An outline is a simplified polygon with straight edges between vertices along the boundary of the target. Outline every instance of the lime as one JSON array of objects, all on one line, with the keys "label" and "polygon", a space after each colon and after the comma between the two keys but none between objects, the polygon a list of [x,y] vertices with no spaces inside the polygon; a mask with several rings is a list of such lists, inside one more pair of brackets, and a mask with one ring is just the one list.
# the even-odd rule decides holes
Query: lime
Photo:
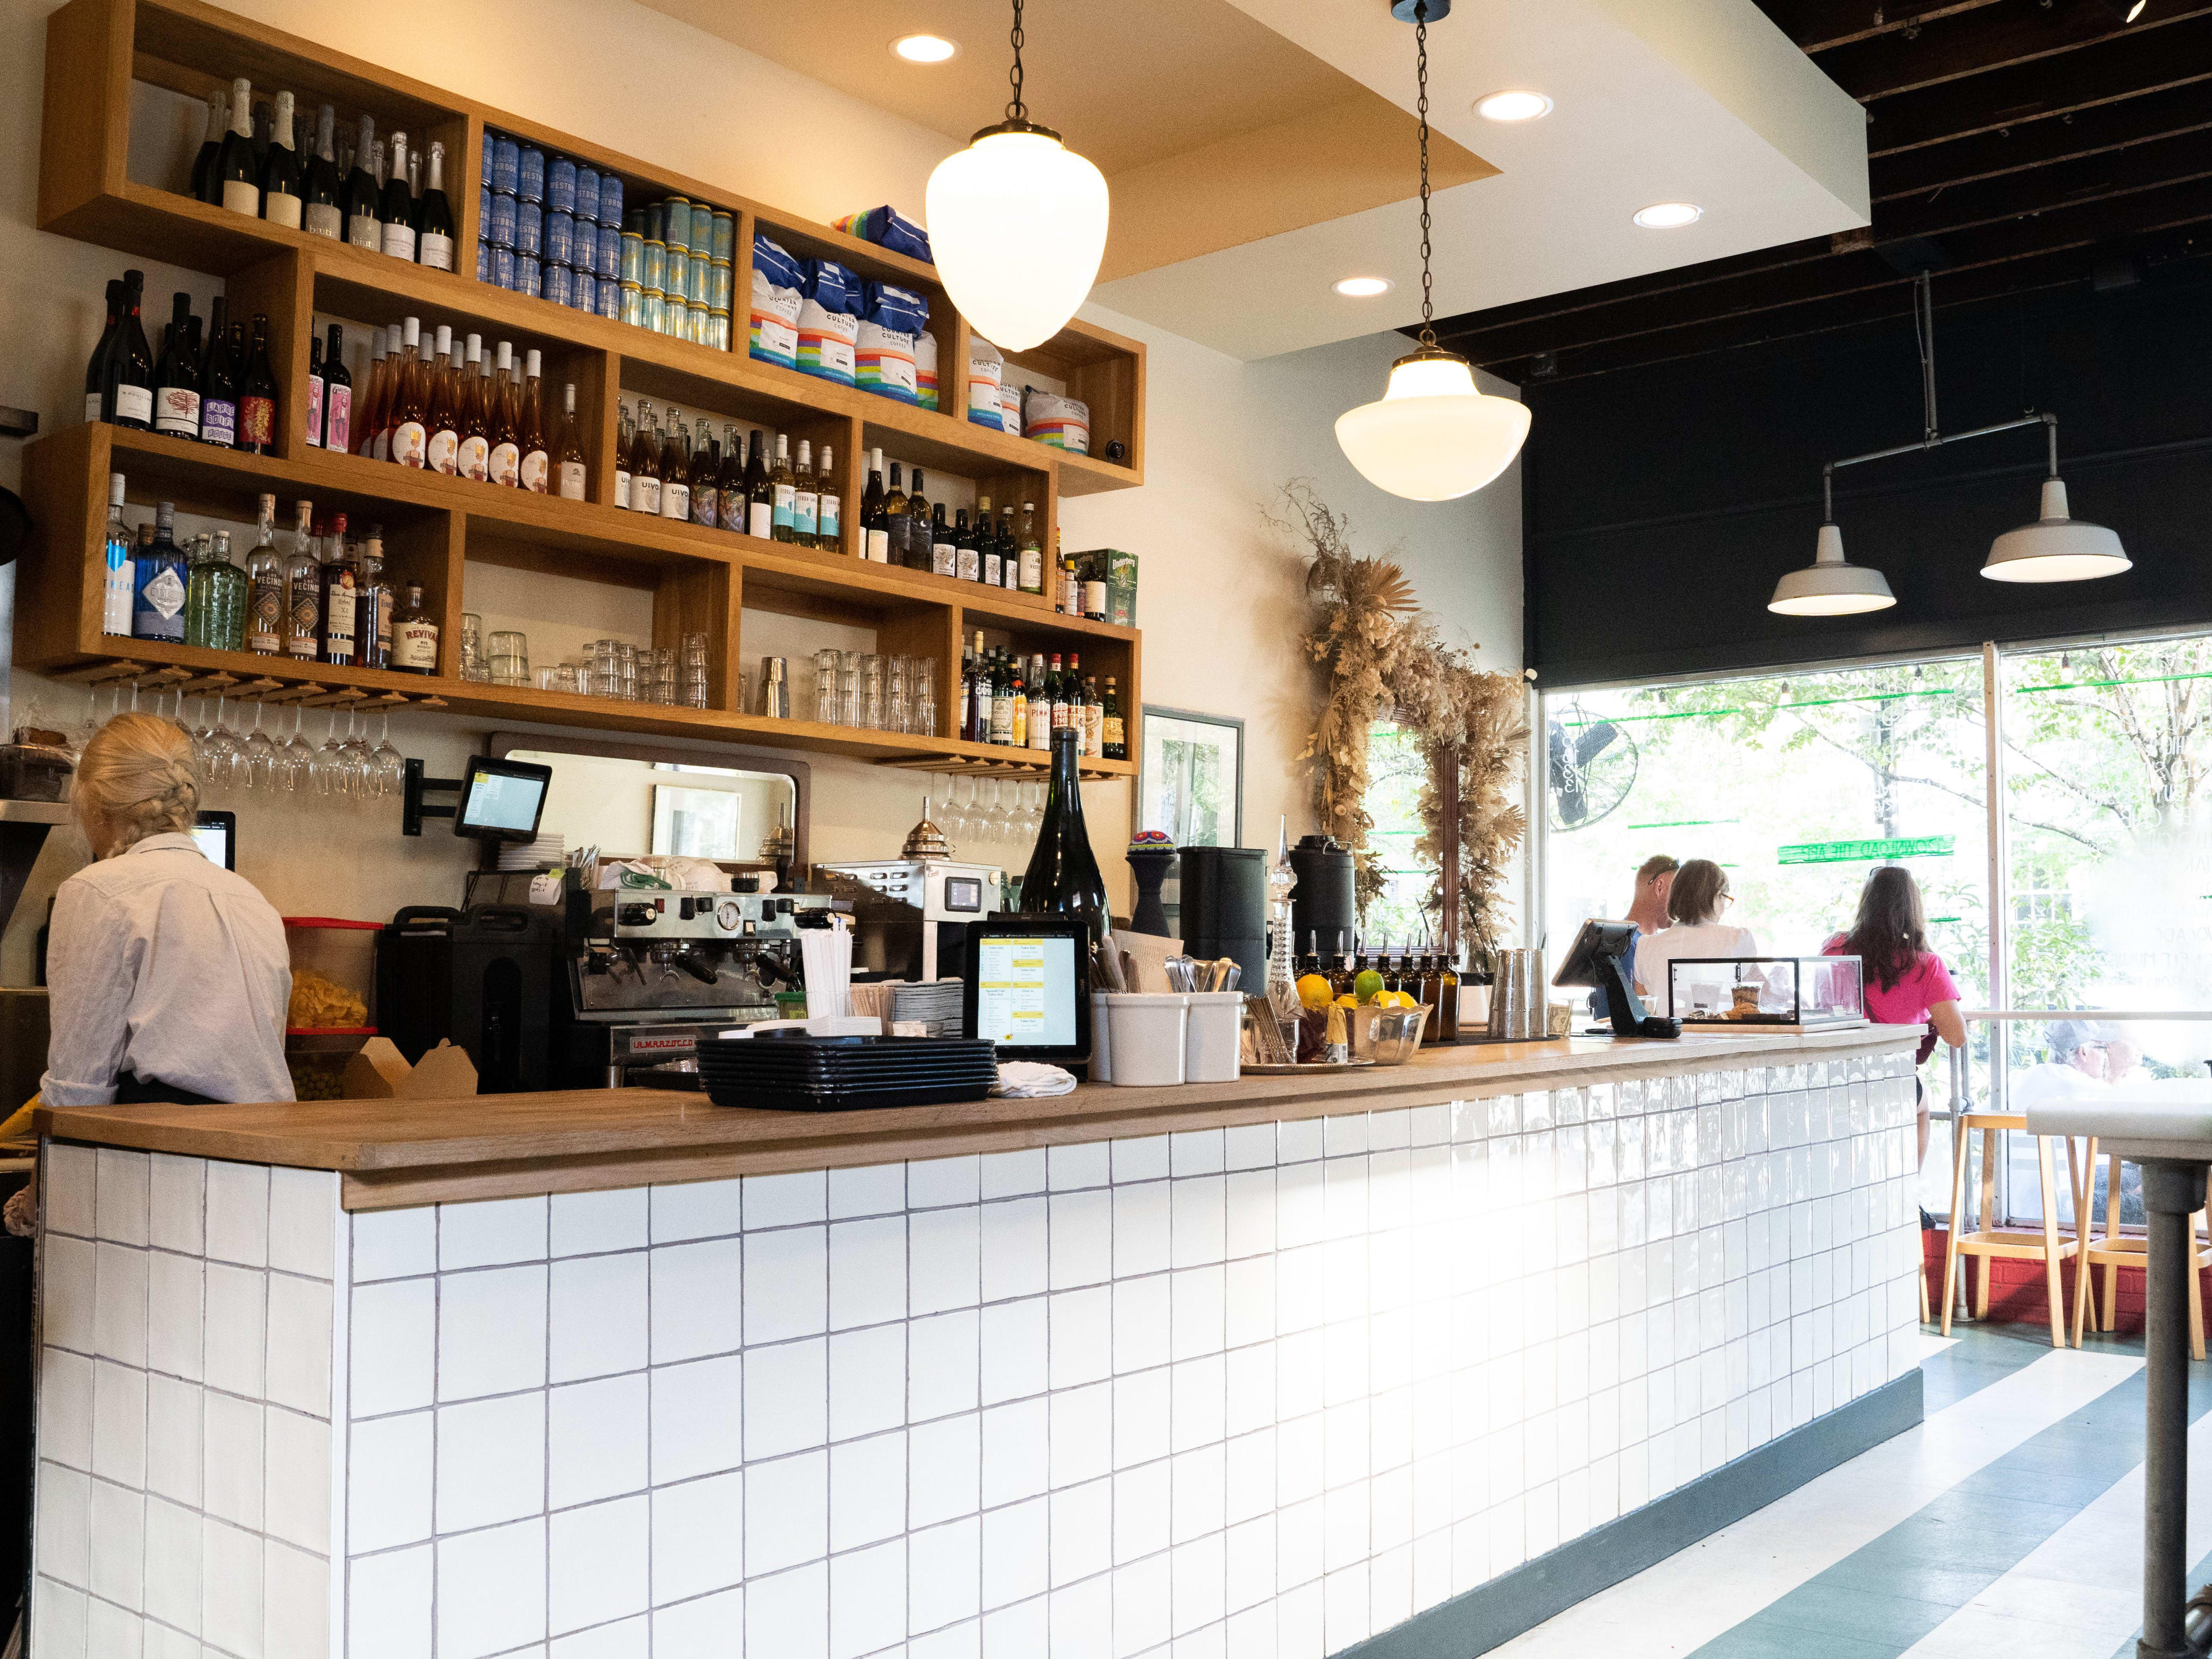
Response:
[{"label": "lime", "polygon": [[1359,973],[1355,979],[1353,989],[1359,1005],[1373,1004],[1384,992],[1385,986],[1383,978],[1378,972],[1370,969]]}]

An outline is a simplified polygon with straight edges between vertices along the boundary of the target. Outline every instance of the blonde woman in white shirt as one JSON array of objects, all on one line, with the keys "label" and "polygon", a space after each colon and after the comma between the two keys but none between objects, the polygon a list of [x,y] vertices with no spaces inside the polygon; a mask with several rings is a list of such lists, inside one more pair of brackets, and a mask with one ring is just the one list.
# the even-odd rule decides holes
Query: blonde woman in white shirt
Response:
[{"label": "blonde woman in white shirt", "polygon": [[1668,895],[1669,927],[1638,940],[1633,968],[1639,994],[1649,1000],[1653,1012],[1665,1015],[1668,1009],[1669,963],[1675,959],[1744,957],[1758,955],[1758,944],[1750,929],[1728,924],[1723,919],[1734,902],[1724,871],[1710,860],[1692,860],[1680,866]]}]

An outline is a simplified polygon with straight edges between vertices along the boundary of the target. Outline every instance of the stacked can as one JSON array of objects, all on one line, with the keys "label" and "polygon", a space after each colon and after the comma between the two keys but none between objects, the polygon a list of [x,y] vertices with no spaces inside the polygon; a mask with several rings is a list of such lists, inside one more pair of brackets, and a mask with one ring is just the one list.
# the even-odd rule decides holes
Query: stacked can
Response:
[{"label": "stacked can", "polygon": [[623,180],[577,160],[489,131],[484,138],[484,184],[480,192],[478,278],[513,291],[533,295],[579,311],[614,318],[621,313],[618,277],[623,204]]},{"label": "stacked can", "polygon": [[633,210],[623,227],[619,264],[622,319],[665,335],[724,350],[730,349],[733,293],[732,261],[736,229],[734,216],[680,196]]}]

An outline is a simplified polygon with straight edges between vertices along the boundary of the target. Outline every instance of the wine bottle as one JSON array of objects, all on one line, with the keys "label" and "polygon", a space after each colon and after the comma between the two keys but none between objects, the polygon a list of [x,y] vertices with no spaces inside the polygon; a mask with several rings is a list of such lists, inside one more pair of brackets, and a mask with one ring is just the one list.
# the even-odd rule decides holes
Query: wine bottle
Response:
[{"label": "wine bottle", "polygon": [[303,222],[302,172],[295,146],[295,95],[288,90],[276,95],[270,143],[259,173],[262,216],[269,222],[300,229]]},{"label": "wine bottle", "polygon": [[1102,700],[1102,752],[1103,759],[1127,760],[1126,728],[1115,677],[1107,676]]},{"label": "wine bottle", "polygon": [[978,583],[981,580],[980,552],[966,508],[957,509],[953,533],[954,552],[954,574],[957,580]]},{"label": "wine bottle", "polygon": [[378,213],[381,224],[381,250],[387,257],[414,262],[416,251],[416,232],[413,224],[414,207],[407,175],[407,138],[404,131],[396,130],[392,133],[388,152],[390,171],[380,197]]},{"label": "wine bottle", "polygon": [[692,523],[713,529],[719,522],[719,459],[714,450],[710,423],[702,413],[697,423],[697,444],[690,457],[689,469],[690,517]]},{"label": "wine bottle", "polygon": [[576,389],[573,381],[564,385],[564,408],[560,443],[555,457],[557,471],[559,495],[563,499],[575,501],[586,500],[587,465],[575,410]]},{"label": "wine bottle", "polygon": [[342,198],[343,182],[337,171],[333,148],[335,114],[332,106],[325,103],[319,110],[313,151],[307,163],[302,186],[302,227],[308,234],[332,240],[343,240],[345,234],[345,217]]},{"label": "wine bottle", "polygon": [[629,410],[617,400],[614,457],[615,477],[615,505],[617,509],[627,510],[630,507],[632,472],[631,447],[633,438],[632,418]]},{"label": "wine bottle", "polygon": [[374,459],[384,412],[389,403],[391,366],[387,356],[387,335],[385,328],[370,327],[370,359],[368,381],[354,426],[355,453]]},{"label": "wine bottle", "polygon": [[253,104],[251,140],[257,185],[269,150],[273,126],[273,115],[270,104],[264,100]]},{"label": "wine bottle", "polygon": [[771,539],[788,544],[794,540],[795,480],[789,457],[787,434],[779,433],[776,439],[775,459],[770,473],[771,499]]},{"label": "wine bottle", "polygon": [[510,489],[519,485],[520,454],[516,392],[513,379],[514,366],[511,342],[498,343],[496,375],[490,383],[492,404],[487,422],[490,444],[489,464],[489,482]]},{"label": "wine bottle", "polygon": [[743,534],[746,527],[749,501],[745,482],[746,454],[744,442],[732,423],[725,422],[721,466],[717,482],[719,525],[723,530]]},{"label": "wine bottle", "polygon": [[913,471],[908,497],[908,528],[905,564],[910,568],[927,572],[933,568],[934,554],[933,529],[928,501],[925,495],[924,471],[917,465]]},{"label": "wine bottle", "polygon": [[178,291],[173,299],[173,319],[164,333],[164,349],[154,380],[154,430],[196,441],[199,435],[201,396],[198,367],[194,356],[190,317],[191,295]]},{"label": "wine bottle", "polygon": [[518,444],[520,453],[518,467],[520,487],[541,495],[548,493],[552,459],[545,429],[539,349],[530,349],[526,355],[526,378],[520,394]]},{"label": "wine bottle", "polygon": [[819,495],[812,468],[810,441],[802,438],[799,442],[798,457],[793,471],[794,490],[793,513],[793,544],[801,547],[813,549],[817,544]]},{"label": "wine bottle", "polygon": [[816,546],[825,550],[842,552],[841,514],[842,498],[835,466],[834,446],[824,444],[816,474],[817,505]]},{"label": "wine bottle", "polygon": [[401,352],[395,376],[389,424],[391,434],[387,445],[389,458],[398,465],[420,470],[426,465],[429,430],[429,413],[425,395],[428,378],[420,358],[420,319],[410,316],[404,319]]},{"label": "wine bottle", "polygon": [[253,319],[251,345],[239,396],[237,449],[252,453],[274,456],[276,447],[276,410],[278,390],[269,357],[267,341],[269,320],[265,314],[257,313]]},{"label": "wine bottle", "polygon": [[746,470],[747,533],[762,540],[773,540],[775,495],[767,460],[764,437],[761,429],[755,428],[750,431]]},{"label": "wine bottle", "polygon": [[998,538],[1001,556],[1002,585],[1007,591],[1018,591],[1020,583],[1020,565],[1019,545],[1014,526],[1012,504],[1009,503],[1001,506],[998,526]]},{"label": "wine bottle", "polygon": [[109,504],[105,536],[102,632],[128,637],[131,635],[134,586],[131,537],[123,518],[125,483],[125,475],[117,471],[109,477]]},{"label": "wine bottle", "polygon": [[165,501],[158,504],[155,533],[151,543],[142,546],[134,554],[134,596],[131,633],[137,639],[184,642],[184,610],[186,596],[185,557],[173,541],[173,505]]},{"label": "wine bottle", "polygon": [[660,449],[659,437],[650,403],[641,398],[637,427],[633,438],[631,459],[632,473],[630,503],[632,510],[658,517],[661,503]]},{"label": "wine bottle", "polygon": [[453,270],[454,222],[443,185],[444,144],[434,141],[428,146],[428,182],[416,207],[419,260],[426,267],[446,270]]},{"label": "wine bottle", "polygon": [[986,586],[996,588],[1003,586],[1003,555],[996,537],[989,497],[979,497],[975,527],[980,570],[978,578]]},{"label": "wine bottle", "polygon": [[932,525],[932,556],[930,568],[933,574],[946,577],[957,576],[958,552],[957,536],[953,526],[947,521],[945,503],[941,501],[934,504]]},{"label": "wine bottle", "polygon": [[881,563],[889,562],[889,533],[886,518],[882,455],[880,449],[872,449],[869,455],[869,472],[860,506],[860,526],[863,536],[862,556],[868,562]]},{"label": "wine bottle", "polygon": [[230,346],[230,326],[227,319],[227,296],[216,296],[212,304],[208,339],[201,371],[201,441],[227,448],[236,446],[240,368]]},{"label": "wine bottle", "polygon": [[321,339],[313,332],[312,315],[310,320],[310,359],[308,367],[307,418],[304,440],[309,447],[319,447],[322,440],[325,384],[321,356]]},{"label": "wine bottle", "polygon": [[483,352],[480,335],[467,335],[465,365],[459,390],[461,401],[458,409],[461,438],[456,458],[457,475],[476,482],[488,482],[489,450],[489,358]]},{"label": "wine bottle", "polygon": [[143,272],[134,270],[125,270],[116,334],[104,366],[102,400],[109,422],[125,429],[145,430],[152,427],[154,362],[140,317],[143,282]]},{"label": "wine bottle", "polygon": [[1024,592],[1041,595],[1043,592],[1043,565],[1042,543],[1037,529],[1034,503],[1026,501],[1022,503],[1019,534],[1019,589]]},{"label": "wine bottle", "polygon": [[110,280],[106,285],[106,321],[100,338],[88,361],[84,380],[84,418],[88,423],[112,419],[112,410],[106,396],[105,368],[107,356],[113,346],[118,328],[125,285],[120,280]]},{"label": "wine bottle", "polygon": [[200,201],[221,206],[222,192],[215,166],[229,129],[227,87],[218,86],[207,94],[208,117],[204,141],[193,161],[191,176],[191,193]]},{"label": "wine bottle", "polygon": [[889,471],[889,482],[884,505],[884,523],[886,534],[885,560],[891,565],[908,566],[908,497],[902,486],[901,463],[892,462]]},{"label": "wine bottle", "polygon": [[690,515],[690,459],[684,445],[679,410],[672,404],[667,410],[668,424],[663,437],[659,460],[662,518],[687,522]]},{"label": "wine bottle", "polygon": [[242,76],[234,81],[230,127],[216,158],[214,172],[221,206],[250,217],[259,217],[261,201],[258,169],[252,143],[252,118],[250,82]]},{"label": "wine bottle", "polygon": [[343,198],[347,240],[353,246],[380,251],[382,233],[379,215],[379,182],[375,175],[380,151],[372,116],[360,117],[354,164],[347,178]]}]

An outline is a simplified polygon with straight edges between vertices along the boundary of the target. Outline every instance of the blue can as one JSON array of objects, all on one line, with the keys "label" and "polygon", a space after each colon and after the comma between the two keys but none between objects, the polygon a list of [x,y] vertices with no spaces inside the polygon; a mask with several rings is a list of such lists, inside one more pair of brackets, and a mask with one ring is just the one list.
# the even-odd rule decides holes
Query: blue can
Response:
[{"label": "blue can", "polygon": [[488,242],[479,238],[477,243],[476,278],[481,283],[489,283],[490,279],[490,261],[491,247]]},{"label": "blue can", "polygon": [[641,290],[635,283],[623,281],[619,283],[619,320],[635,326],[642,326],[644,297]]},{"label": "blue can", "polygon": [[515,258],[515,279],[514,291],[533,297],[539,295],[542,286],[542,262],[535,257],[518,254]]},{"label": "blue can", "polygon": [[549,262],[569,264],[574,262],[575,235],[574,220],[569,212],[548,207],[543,217],[541,258]]},{"label": "blue can", "polygon": [[516,285],[516,258],[512,248],[495,246],[491,250],[490,266],[490,281],[496,286],[511,291]]},{"label": "blue can", "polygon": [[689,252],[693,207],[688,198],[672,195],[663,202],[665,240],[671,250],[680,248]]},{"label": "blue can", "polygon": [[572,271],[567,264],[548,261],[542,265],[539,296],[559,306],[566,307],[569,304],[572,289]]},{"label": "blue can", "polygon": [[568,262],[577,270],[589,274],[594,272],[599,228],[591,218],[579,216],[574,221],[571,230],[571,251]]},{"label": "blue can", "polygon": [[598,307],[597,280],[592,273],[578,269],[573,273],[570,304],[572,308],[588,314],[595,314]]},{"label": "blue can", "polygon": [[647,242],[665,242],[666,206],[665,203],[648,204],[644,210],[644,237]]},{"label": "blue can", "polygon": [[512,194],[495,193],[490,200],[489,215],[485,220],[484,239],[495,247],[512,249],[515,242],[517,202]]},{"label": "blue can", "polygon": [[665,292],[665,277],[667,250],[660,242],[647,238],[643,246],[639,279],[643,289],[649,292]]},{"label": "blue can", "polygon": [[680,303],[687,298],[690,257],[687,248],[672,243],[665,251],[663,262],[662,280],[657,284],[648,281],[646,285],[649,290],[657,286],[671,299]]},{"label": "blue can", "polygon": [[[596,275],[604,277],[616,277],[624,276],[622,267],[626,257],[624,250],[630,243],[631,238],[611,227],[603,225],[599,228],[597,246],[593,269]],[[641,252],[641,239],[637,244]]]},{"label": "blue can", "polygon": [[610,173],[600,174],[599,187],[599,221],[602,227],[621,228],[623,222],[623,183],[619,176]]},{"label": "blue can", "polygon": [[488,180],[479,187],[479,215],[478,221],[480,235],[488,231],[492,210],[491,205],[492,195]]},{"label": "blue can", "polygon": [[618,266],[616,274],[623,281],[641,286],[644,253],[644,241],[641,234],[624,231],[618,239]]},{"label": "blue can", "polygon": [[622,302],[621,286],[616,279],[601,278],[597,281],[598,296],[598,314],[605,319],[618,319],[621,314]]},{"label": "blue can", "polygon": [[714,236],[712,217],[708,210],[704,205],[694,205],[691,228],[688,247],[695,261],[704,264],[711,258]]},{"label": "blue can", "polygon": [[495,168],[496,142],[496,135],[488,128],[483,134],[480,169],[480,184],[489,189]]},{"label": "blue can", "polygon": [[599,175],[596,168],[587,163],[576,161],[575,204],[573,210],[579,220],[588,220],[596,223],[599,210]]},{"label": "blue can", "polygon": [[714,265],[709,262],[695,256],[689,265],[684,296],[688,304],[711,308]]},{"label": "blue can", "polygon": [[496,192],[514,195],[518,186],[520,146],[515,139],[500,134],[493,143],[491,162],[489,174],[491,188]]},{"label": "blue can", "polygon": [[516,193],[521,200],[543,203],[544,191],[546,164],[545,152],[539,147],[526,145],[519,149]]},{"label": "blue can", "polygon": [[545,187],[545,204],[548,209],[573,213],[576,199],[577,170],[574,161],[563,155],[556,155],[548,159]]},{"label": "blue can", "polygon": [[735,230],[734,216],[727,212],[717,210],[712,214],[710,259],[728,263],[733,260]]},{"label": "blue can", "polygon": [[542,251],[543,210],[537,203],[526,199],[518,200],[515,209],[513,246],[518,255],[539,256]]}]

